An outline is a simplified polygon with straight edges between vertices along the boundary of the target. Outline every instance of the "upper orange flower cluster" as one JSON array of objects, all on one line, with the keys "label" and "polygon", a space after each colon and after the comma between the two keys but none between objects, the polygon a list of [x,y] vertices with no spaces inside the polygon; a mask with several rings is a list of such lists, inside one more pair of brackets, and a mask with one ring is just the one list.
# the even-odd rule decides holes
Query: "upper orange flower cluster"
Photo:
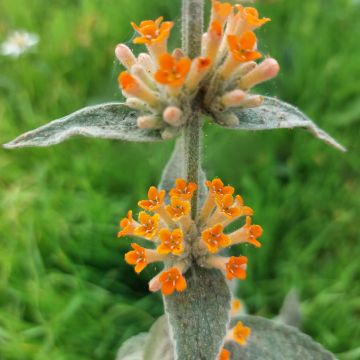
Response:
[{"label": "upper orange flower cluster", "polygon": [[201,88],[204,99],[203,103],[209,112],[226,119],[229,113],[222,114],[221,109],[227,110],[233,107],[246,107],[257,106],[262,103],[262,97],[247,94],[247,90],[259,83],[270,79],[278,73],[279,67],[275,59],[265,59],[259,66],[254,62],[263,56],[257,49],[257,39],[254,31],[269,21],[269,18],[261,18],[256,8],[212,0],[212,9],[208,30],[203,36],[201,56],[190,60],[181,49],[176,49],[172,52],[168,50],[168,40],[174,24],[172,21],[165,21],[160,17],[154,21],[150,20],[142,21],[139,25],[130,23],[137,34],[133,41],[134,44],[142,44],[147,47],[148,53],[141,53],[137,58],[125,44],[119,44],[115,51],[117,57],[127,70],[120,73],[118,81],[129,106],[146,114],[138,118],[138,126],[147,129],[160,129],[164,138],[173,136],[186,121],[189,114],[184,112]]},{"label": "upper orange flower cluster", "polygon": [[[146,211],[140,211],[136,221],[131,210],[120,222],[119,237],[128,236],[134,236],[142,238],[155,244],[156,249],[147,249],[135,243],[131,245],[133,249],[125,255],[125,260],[130,264],[135,266],[135,271],[139,273],[149,264],[153,262],[165,261],[172,265],[151,280],[149,286],[152,291],[161,290],[164,295],[169,295],[176,291],[184,291],[186,287],[186,281],[183,275],[191,263],[190,254],[192,258],[197,256],[201,266],[214,267],[223,270],[229,280],[236,278],[242,280],[246,278],[247,257],[243,256],[222,257],[214,255],[224,248],[240,243],[248,243],[257,246],[261,245],[257,239],[263,234],[260,225],[251,225],[251,217],[253,210],[249,207],[244,205],[243,199],[238,195],[234,197],[234,188],[230,186],[225,186],[220,179],[205,182],[209,191],[202,208],[195,218],[191,218],[191,200],[197,189],[197,185],[193,183],[188,183],[183,179],[177,179],[174,187],[169,192],[170,199],[168,204],[165,203],[166,192],[153,186],[148,191],[147,199],[139,201],[137,205]],[[229,233],[224,233],[225,228],[234,221],[246,215],[246,222],[241,228]],[[200,233],[197,245],[190,241],[190,233]],[[204,250],[208,254],[204,259]]]}]

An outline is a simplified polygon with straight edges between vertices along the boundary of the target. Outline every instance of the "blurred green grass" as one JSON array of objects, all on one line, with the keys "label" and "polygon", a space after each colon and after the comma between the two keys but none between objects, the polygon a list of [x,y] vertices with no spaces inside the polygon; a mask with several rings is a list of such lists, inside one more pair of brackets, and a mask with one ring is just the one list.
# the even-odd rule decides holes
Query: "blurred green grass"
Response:
[{"label": "blurred green grass", "polygon": [[[359,360],[360,318],[360,245],[359,240],[360,192],[359,184],[360,50],[358,43],[360,36],[360,6],[349,0],[274,0],[257,2],[262,12],[274,20],[259,32],[261,49],[278,59],[282,67],[281,76],[262,88],[263,93],[277,96],[300,107],[349,149],[347,154],[338,153],[301,130],[260,133],[235,133],[208,126],[204,146],[205,166],[209,177],[217,176],[234,185],[256,212],[256,220],[266,230],[261,250],[244,249],[250,260],[248,280],[239,285],[239,294],[247,303],[251,312],[269,317],[276,314],[286,293],[294,286],[300,291],[305,331],[344,360]],[[131,144],[79,138],[49,149],[0,150],[0,358],[5,360],[44,359],[62,360],[113,359],[117,347],[131,335],[147,329],[163,309],[159,296],[147,292],[147,282],[154,273],[154,266],[138,276],[121,260],[131,241],[116,239],[118,219],[142,197],[149,185],[158,183],[161,170],[171,152],[172,144]],[[50,2],[43,0],[0,1],[0,42],[13,29],[23,28],[38,33],[41,39],[37,51],[26,54],[18,59],[0,57],[0,142],[4,143],[19,134],[89,104],[120,99],[115,78],[120,68],[114,59],[113,48],[119,42],[128,42],[133,35],[129,22],[162,15],[179,23],[179,0],[173,3],[123,0],[54,0]]]}]

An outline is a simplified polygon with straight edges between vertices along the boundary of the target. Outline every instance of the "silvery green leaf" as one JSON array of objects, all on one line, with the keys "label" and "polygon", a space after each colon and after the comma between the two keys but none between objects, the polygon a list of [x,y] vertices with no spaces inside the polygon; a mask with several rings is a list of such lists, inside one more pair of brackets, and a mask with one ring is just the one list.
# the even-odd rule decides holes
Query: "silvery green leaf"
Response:
[{"label": "silvery green leaf", "polygon": [[234,114],[238,117],[239,123],[233,127],[227,126],[218,122],[220,126],[241,130],[268,130],[286,128],[290,129],[295,128],[303,128],[307,130],[316,137],[333,147],[341,151],[346,151],[345,148],[308,118],[308,117],[295,107],[291,105],[274,98],[269,97],[265,97],[263,105],[253,108],[233,110]]},{"label": "silvery green leaf", "polygon": [[144,350],[146,342],[148,338],[148,333],[141,333],[137,335],[132,337],[125,341],[121,347],[118,351],[117,355],[116,360],[143,360],[144,358]]},{"label": "silvery green leaf", "polygon": [[251,328],[251,334],[246,345],[242,347],[233,342],[228,342],[224,345],[231,353],[231,360],[289,360],[336,360],[335,356],[326,350],[319,344],[312,340],[309,336],[302,333],[296,328],[259,317],[247,315],[237,318],[232,321],[233,326],[239,319],[247,326]]},{"label": "silvery green leaf", "polygon": [[14,140],[4,145],[5,148],[9,149],[22,147],[37,146],[41,147],[54,145],[74,136],[83,136],[99,138],[115,139],[127,141],[144,142],[152,142],[161,140],[160,134],[154,130],[149,130],[139,129],[136,123],[137,112],[120,103],[108,103],[86,107],[71,114],[28,132],[18,137]]},{"label": "silvery green leaf", "polygon": [[144,355],[143,360],[175,360],[175,352],[173,342],[171,336],[167,318],[164,314],[155,322],[151,328],[149,333],[147,339],[144,349]]},{"label": "silvery green leaf", "polygon": [[[170,158],[163,171],[159,185],[160,188],[169,191],[174,187],[175,180],[178,178],[185,178],[185,171],[183,141],[184,141],[182,137],[179,137],[176,141],[174,149],[172,154]],[[205,186],[206,176],[204,170],[200,169],[200,174],[199,178],[198,191],[200,202],[200,206],[204,200],[207,195],[207,187]]]},{"label": "silvery green leaf", "polygon": [[281,323],[299,328],[301,324],[301,319],[300,302],[298,293],[295,289],[291,289],[286,296],[284,300],[278,316],[273,320],[275,320]]},{"label": "silvery green leaf", "polygon": [[171,327],[175,343],[176,355],[176,359],[181,360],[216,360],[226,334],[229,320],[229,316],[231,296],[223,274],[217,270],[201,268],[197,266],[193,266],[185,275],[187,282],[187,289],[183,292],[164,297],[165,308]]}]

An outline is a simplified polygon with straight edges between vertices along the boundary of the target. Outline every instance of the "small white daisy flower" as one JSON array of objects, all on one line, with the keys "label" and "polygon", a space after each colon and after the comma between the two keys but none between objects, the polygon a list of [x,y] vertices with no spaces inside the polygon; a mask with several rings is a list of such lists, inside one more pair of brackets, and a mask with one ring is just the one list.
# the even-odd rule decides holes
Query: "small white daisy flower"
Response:
[{"label": "small white daisy flower", "polygon": [[0,49],[0,53],[5,56],[18,57],[32,47],[33,47],[39,42],[39,38],[37,34],[30,33],[23,30],[18,30],[11,33],[5,41],[1,44]]}]

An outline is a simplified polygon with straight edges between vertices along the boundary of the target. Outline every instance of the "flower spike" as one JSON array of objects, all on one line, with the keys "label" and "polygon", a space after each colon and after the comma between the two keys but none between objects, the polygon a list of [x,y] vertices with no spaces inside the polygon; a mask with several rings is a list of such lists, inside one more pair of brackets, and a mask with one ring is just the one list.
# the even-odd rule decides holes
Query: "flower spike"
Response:
[{"label": "flower spike", "polygon": [[[234,188],[226,185],[219,179],[214,179],[205,183],[209,189],[207,200],[197,214],[191,214],[191,208],[190,201],[198,187],[196,183],[188,182],[180,178],[175,181],[174,187],[170,190],[167,198],[165,198],[166,190],[159,190],[152,185],[148,192],[148,199],[139,201],[139,206],[146,211],[140,211],[137,222],[133,219],[131,210],[120,222],[121,229],[118,237],[127,235],[141,237],[153,243],[154,249],[147,249],[136,244],[131,244],[133,250],[124,255],[126,262],[134,266],[137,273],[141,272],[150,262],[166,262],[165,270],[153,277],[149,284],[149,290],[154,291],[161,291],[165,295],[172,295],[175,291],[181,292],[186,290],[186,280],[183,275],[194,262],[203,267],[220,269],[228,280],[237,279],[242,280],[246,279],[247,260],[245,256],[222,257],[217,254],[221,249],[241,243],[250,243],[258,247],[260,244],[257,239],[262,235],[262,227],[251,223],[252,209],[244,204],[243,198],[239,195],[233,196]],[[247,215],[245,225],[229,234],[226,231],[226,227],[239,217]],[[170,196],[170,204],[166,199]]]}]

